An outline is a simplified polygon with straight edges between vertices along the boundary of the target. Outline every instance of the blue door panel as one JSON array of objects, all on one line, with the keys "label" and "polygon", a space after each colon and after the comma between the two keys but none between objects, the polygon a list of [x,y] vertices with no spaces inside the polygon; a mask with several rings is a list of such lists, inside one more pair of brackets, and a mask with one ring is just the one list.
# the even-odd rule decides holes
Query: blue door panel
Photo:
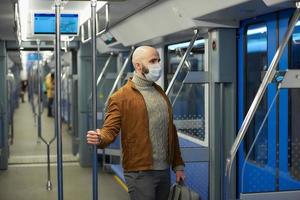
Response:
[{"label": "blue door panel", "polygon": [[[296,190],[300,190],[300,181],[293,177],[290,171],[289,162],[290,153],[289,138],[289,93],[287,89],[284,89],[280,91],[278,100],[272,108],[267,121],[268,121],[268,157],[267,164],[263,166],[258,165],[248,160],[244,166],[246,154],[244,142],[239,149],[238,166],[238,189],[239,193],[266,192],[279,191]],[[284,36],[289,22],[293,14],[294,10],[292,9],[282,11],[266,15],[252,19],[245,20],[241,23],[239,32],[240,36],[238,43],[238,126],[240,127],[247,111],[245,107],[246,95],[245,96],[246,89],[245,85],[246,81],[245,77],[246,66],[245,68],[246,40],[245,30],[246,31],[248,25],[263,23],[267,25],[268,33],[267,39],[268,41],[268,65],[270,64],[277,49],[278,44],[282,42]],[[279,70],[285,70],[289,68],[289,49],[287,46],[279,63]],[[269,84],[267,91],[267,97],[269,108],[276,94],[276,84]],[[279,123],[277,126],[277,117]],[[279,152],[279,156],[275,155]]]},{"label": "blue door panel", "polygon": [[[289,148],[288,141],[289,143],[288,132],[289,132],[288,127],[289,118],[288,107],[289,107],[288,102],[288,91],[289,90],[285,89],[280,92],[279,111],[280,115],[279,116],[280,121],[279,128],[279,139],[280,137],[279,144],[280,148],[279,155],[279,190],[282,191],[300,189],[300,181],[292,177],[289,170],[288,161],[289,154],[288,150]],[[279,13],[279,39],[281,43],[283,39],[294,10],[287,10]],[[289,62],[288,47],[286,47],[283,55],[280,61],[279,66],[279,70],[287,70],[289,67]]]},{"label": "blue door panel", "polygon": [[[268,120],[268,139],[269,137],[268,146],[268,161],[266,166],[262,167],[259,166],[250,162],[247,162],[243,171],[243,166],[245,162],[245,158],[246,154],[244,151],[245,147],[243,142],[240,148],[238,162],[239,160],[239,192],[248,192],[271,191],[275,191],[275,175],[274,171],[276,163],[276,156],[275,152],[276,144],[276,131],[273,126],[276,119],[276,111],[274,107],[271,111],[272,112]],[[254,24],[258,24],[262,23],[266,24],[268,32],[268,65],[270,64],[275,53],[276,49],[276,34],[272,34],[276,31],[276,14],[266,16],[258,17],[254,19],[246,20],[241,23],[239,45],[238,52],[239,50],[238,71],[238,111],[239,109],[238,118],[238,126],[240,127],[243,121],[244,116],[247,111],[245,108],[245,68],[244,64],[245,60],[245,51],[246,47],[245,42],[245,33],[247,26]],[[276,90],[275,86],[268,86],[268,105],[270,105],[272,100],[275,96]],[[253,184],[259,182],[261,184]]]}]

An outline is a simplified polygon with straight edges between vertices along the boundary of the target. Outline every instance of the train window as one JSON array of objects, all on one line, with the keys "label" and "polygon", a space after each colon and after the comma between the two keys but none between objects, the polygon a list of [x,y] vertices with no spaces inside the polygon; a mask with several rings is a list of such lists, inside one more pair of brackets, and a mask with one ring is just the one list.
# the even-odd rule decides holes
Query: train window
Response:
[{"label": "train window", "polygon": [[207,139],[208,130],[208,84],[183,84],[182,88],[180,91],[173,104],[173,108],[174,122],[179,132],[197,139],[201,141],[201,145],[208,146],[208,137]]},{"label": "train window", "polygon": [[[261,83],[262,77],[267,69],[267,26],[264,24],[257,24],[248,26],[245,32],[246,36],[246,46],[247,46],[245,59],[246,73],[246,85],[245,89],[246,91],[245,98],[245,114],[250,107]],[[259,165],[264,165],[267,163],[268,155],[268,131],[267,122],[266,122],[258,139],[255,144],[254,148],[251,150],[251,146],[253,143],[264,118],[266,114],[268,108],[267,99],[265,95],[261,102],[250,126],[249,127],[245,143],[245,149],[247,154],[250,150],[249,159]]]},{"label": "train window", "polygon": [[[208,146],[208,92],[209,88],[208,84],[193,84],[183,83],[185,78],[189,71],[206,71],[205,62],[205,39],[200,39],[195,41],[193,48],[186,62],[176,78],[168,97],[173,105],[173,112],[175,123],[179,133],[187,135],[193,138],[193,140],[204,146]],[[180,43],[167,46],[167,80],[170,82],[184,54],[188,47],[189,41],[184,43]]]},{"label": "train window", "polygon": [[[299,105],[300,97],[300,89],[289,89],[289,110],[288,108],[289,115],[288,119],[289,147],[289,169],[291,173],[296,179],[300,180],[300,125],[299,121],[300,117],[300,103]],[[290,54],[289,69],[300,69],[300,21],[298,21],[294,30],[290,43]]]},{"label": "train window", "polygon": [[[183,42],[185,43],[180,43],[169,45],[167,47],[167,72],[168,76],[167,77],[168,83],[169,83],[178,66],[183,55],[187,49],[190,42]],[[187,62],[185,62],[184,68],[188,71],[204,71],[204,64],[205,66],[204,57],[205,50],[204,46],[205,44],[204,39],[198,39],[200,40],[196,40],[189,56],[187,60]]]}]

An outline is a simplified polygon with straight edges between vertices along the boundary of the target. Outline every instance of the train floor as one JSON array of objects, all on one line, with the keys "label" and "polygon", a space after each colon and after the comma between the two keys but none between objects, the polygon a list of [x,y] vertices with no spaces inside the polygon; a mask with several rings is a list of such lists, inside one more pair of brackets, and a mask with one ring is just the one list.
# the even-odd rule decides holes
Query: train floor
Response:
[{"label": "train floor", "polygon": [[[56,140],[51,144],[51,179],[53,186],[52,191],[47,191],[46,186],[47,180],[46,145],[37,138],[37,130],[30,104],[26,101],[25,103],[20,103],[19,108],[15,111],[14,118],[14,138],[13,143],[10,147],[10,154],[8,170],[0,171],[0,200],[52,200],[57,199],[56,154]],[[68,127],[64,123],[62,128],[63,144],[63,191],[65,200],[75,200],[92,199],[92,168],[82,168],[79,164],[78,157],[72,155],[71,142],[71,137],[68,133]],[[127,192],[119,183],[114,175],[99,171],[99,199],[110,200],[129,200]],[[42,134],[48,141],[54,136],[54,118],[47,117],[46,108],[42,116]]]}]

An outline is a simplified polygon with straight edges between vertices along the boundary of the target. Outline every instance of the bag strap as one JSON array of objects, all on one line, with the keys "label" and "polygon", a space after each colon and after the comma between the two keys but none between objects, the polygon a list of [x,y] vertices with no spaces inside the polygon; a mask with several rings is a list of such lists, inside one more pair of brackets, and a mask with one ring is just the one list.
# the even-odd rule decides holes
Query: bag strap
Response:
[{"label": "bag strap", "polygon": [[175,183],[175,184],[172,185],[170,191],[169,197],[168,200],[180,200],[181,189],[181,185]]},{"label": "bag strap", "polygon": [[181,198],[180,199],[181,193],[181,188],[182,190],[181,185],[176,184],[175,189],[175,191],[174,196],[172,200],[180,200]]},{"label": "bag strap", "polygon": [[175,184],[171,186],[169,194],[168,200],[172,200],[174,196],[175,188]]}]

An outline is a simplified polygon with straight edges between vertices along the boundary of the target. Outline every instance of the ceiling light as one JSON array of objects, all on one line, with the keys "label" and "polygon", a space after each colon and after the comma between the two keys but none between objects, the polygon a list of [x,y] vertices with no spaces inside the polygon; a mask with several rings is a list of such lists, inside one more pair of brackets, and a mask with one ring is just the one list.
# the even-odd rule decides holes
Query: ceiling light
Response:
[{"label": "ceiling light", "polygon": [[[180,48],[187,48],[189,46],[190,42],[184,42],[186,43],[181,43],[168,46],[169,51],[170,50],[174,50]],[[194,44],[194,46],[195,46],[199,45],[204,44],[204,39],[199,39],[201,40],[196,40]]]},{"label": "ceiling light", "polygon": [[250,29],[247,31],[247,35],[249,35],[262,34],[267,32],[267,28],[265,25],[264,27],[254,28],[255,29]]}]

